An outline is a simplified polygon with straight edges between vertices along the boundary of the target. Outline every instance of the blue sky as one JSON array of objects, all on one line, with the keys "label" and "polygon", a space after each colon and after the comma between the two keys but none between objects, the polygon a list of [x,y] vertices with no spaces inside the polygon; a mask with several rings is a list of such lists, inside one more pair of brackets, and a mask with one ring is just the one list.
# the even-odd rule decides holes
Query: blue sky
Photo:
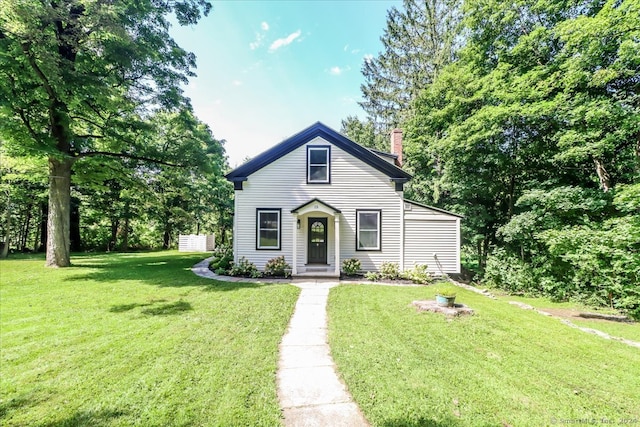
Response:
[{"label": "blue sky", "polygon": [[214,1],[212,13],[193,27],[174,26],[170,32],[179,45],[197,56],[197,77],[191,79],[184,92],[191,99],[197,116],[210,126],[216,138],[226,140],[225,146],[231,167],[239,165],[247,157],[252,157],[317,121],[339,130],[342,119],[350,115],[366,117],[357,102],[362,99],[360,86],[364,81],[361,71],[362,64],[367,56],[376,56],[382,49],[381,37],[386,25],[386,11],[393,6],[401,7],[401,0],[362,0],[340,1],[318,0],[294,1]]}]

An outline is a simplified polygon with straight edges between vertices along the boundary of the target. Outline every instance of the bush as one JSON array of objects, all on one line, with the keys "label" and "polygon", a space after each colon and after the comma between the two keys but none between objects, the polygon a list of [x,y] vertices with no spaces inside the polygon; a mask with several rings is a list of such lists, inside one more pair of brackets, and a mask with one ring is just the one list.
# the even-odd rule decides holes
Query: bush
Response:
[{"label": "bush", "polygon": [[266,276],[273,276],[288,277],[291,273],[291,266],[286,263],[284,255],[270,260],[266,263],[264,272]]},{"label": "bush", "polygon": [[399,279],[401,275],[398,263],[388,262],[384,261],[381,265],[380,272],[381,277],[384,279],[394,280]]},{"label": "bush", "polygon": [[[209,269],[213,271],[217,274],[225,274],[231,267],[233,259],[233,254],[232,249],[228,246],[222,245],[213,250],[213,258],[209,264]],[[217,272],[223,270],[225,271],[221,273]]]},{"label": "bush", "polygon": [[433,279],[431,275],[427,270],[427,264],[415,264],[412,269],[404,272],[403,277],[410,280],[414,283],[421,284],[426,284],[431,283]]},{"label": "bush", "polygon": [[345,259],[342,264],[342,269],[345,275],[349,276],[353,276],[355,275],[360,271],[361,267],[361,263],[359,259],[355,258],[350,258],[352,259]]},{"label": "bush", "polygon": [[230,275],[236,277],[244,277],[257,278],[261,276],[261,275],[257,268],[253,263],[249,261],[244,257],[242,257],[237,264],[233,264],[228,273]]},{"label": "bush", "polygon": [[373,272],[369,271],[364,274],[365,279],[372,281],[376,281],[380,280],[381,276],[380,273],[376,272]]}]

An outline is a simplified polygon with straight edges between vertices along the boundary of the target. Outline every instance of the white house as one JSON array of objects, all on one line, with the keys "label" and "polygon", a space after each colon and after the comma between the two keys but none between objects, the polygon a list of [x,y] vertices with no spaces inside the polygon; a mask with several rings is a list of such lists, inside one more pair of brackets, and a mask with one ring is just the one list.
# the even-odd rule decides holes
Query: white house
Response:
[{"label": "white house", "polygon": [[391,135],[391,154],[365,148],[319,122],[280,143],[227,174],[226,178],[235,184],[235,204],[233,249],[236,263],[243,256],[262,270],[268,260],[282,255],[291,266],[293,275],[316,275],[339,276],[343,259],[358,258],[364,271],[377,271],[383,262],[395,262],[403,269],[411,268],[415,263],[426,264],[432,273],[458,273],[460,269],[460,215],[407,200],[403,196],[403,186],[412,176],[401,169],[402,155],[402,132],[396,129]]}]

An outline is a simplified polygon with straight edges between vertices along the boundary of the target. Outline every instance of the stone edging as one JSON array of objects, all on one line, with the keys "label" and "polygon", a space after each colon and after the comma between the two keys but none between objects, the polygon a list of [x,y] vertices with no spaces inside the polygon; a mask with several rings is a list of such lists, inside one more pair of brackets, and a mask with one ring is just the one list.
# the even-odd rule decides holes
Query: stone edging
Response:
[{"label": "stone edging", "polygon": [[559,319],[562,323],[568,326],[582,331],[588,333],[593,334],[605,339],[618,341],[630,346],[640,348],[640,342],[637,342],[620,337],[612,336],[604,332],[595,329],[583,327],[579,326],[568,320],[553,315],[549,313],[542,310],[537,309],[531,305],[515,301],[508,301],[509,304],[514,305],[526,310],[531,310],[537,313],[545,316]]}]

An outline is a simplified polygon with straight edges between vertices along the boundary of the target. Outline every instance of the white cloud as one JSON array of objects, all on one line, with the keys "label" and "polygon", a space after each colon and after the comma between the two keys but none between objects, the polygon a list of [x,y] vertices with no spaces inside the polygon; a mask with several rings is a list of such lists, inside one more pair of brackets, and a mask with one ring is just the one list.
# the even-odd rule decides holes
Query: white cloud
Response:
[{"label": "white cloud", "polygon": [[265,34],[256,33],[256,36],[255,41],[250,43],[249,46],[251,50],[254,50],[261,46],[263,40],[265,36],[263,35]]},{"label": "white cloud", "polygon": [[269,50],[271,52],[273,52],[278,49],[291,43],[297,38],[301,35],[301,30],[299,30],[289,35],[285,38],[281,38],[276,40],[270,45]]},{"label": "white cloud", "polygon": [[242,85],[242,81],[238,80],[233,80],[232,83],[233,86],[240,86]]},{"label": "white cloud", "polygon": [[329,69],[329,73],[332,75],[340,75],[347,71],[349,71],[351,68],[348,66],[344,68],[342,68],[338,66],[335,66]]},{"label": "white cloud", "polygon": [[346,51],[344,52],[348,51],[349,46],[348,44],[344,46],[343,51]]},{"label": "white cloud", "polygon": [[263,21],[261,24],[261,29],[265,31],[268,31],[269,29],[269,25],[268,23]]}]

